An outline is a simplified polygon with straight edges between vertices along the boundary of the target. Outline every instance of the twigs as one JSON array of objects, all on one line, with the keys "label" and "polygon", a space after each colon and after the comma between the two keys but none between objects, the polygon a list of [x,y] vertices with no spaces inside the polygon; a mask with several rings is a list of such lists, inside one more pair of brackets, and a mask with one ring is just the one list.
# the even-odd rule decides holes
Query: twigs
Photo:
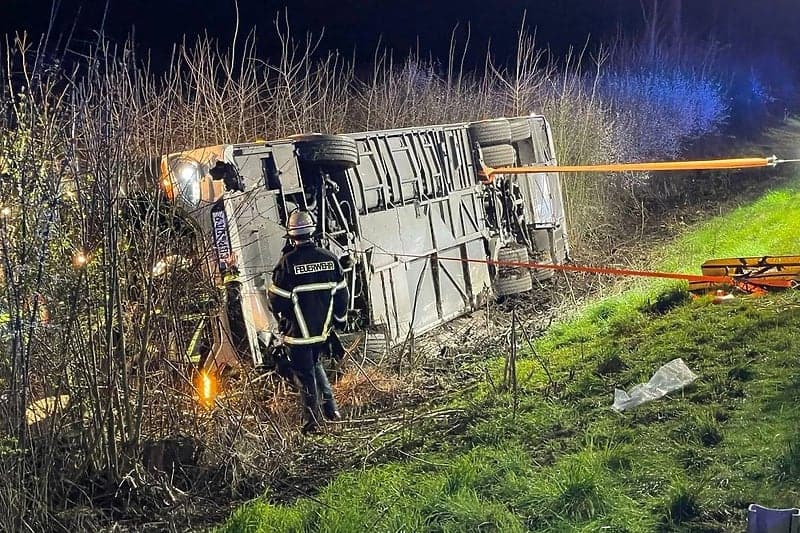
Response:
[{"label": "twigs", "polygon": [[504,388],[511,391],[513,403],[512,416],[516,418],[518,403],[517,364],[517,319],[516,310],[512,309],[511,316],[510,343],[510,350],[505,360],[504,377]]},{"label": "twigs", "polygon": [[[521,324],[520,326],[526,342],[531,354],[539,363],[546,375],[549,383],[552,387],[554,384],[554,380],[551,374],[548,366],[544,360],[535,348],[532,342],[531,337],[526,329],[524,324]],[[550,326],[549,322],[547,326],[545,329]],[[530,375],[526,380],[530,379]]]}]

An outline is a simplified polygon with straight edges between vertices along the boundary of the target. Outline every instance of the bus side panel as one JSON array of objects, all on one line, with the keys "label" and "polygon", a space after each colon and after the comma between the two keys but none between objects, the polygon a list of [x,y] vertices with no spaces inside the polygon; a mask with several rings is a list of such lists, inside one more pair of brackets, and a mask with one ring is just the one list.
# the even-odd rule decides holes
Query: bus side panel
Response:
[{"label": "bus side panel", "polygon": [[[561,175],[558,173],[550,173],[549,176],[551,192],[554,198],[554,211],[557,225],[552,234],[552,246],[553,260],[557,263],[563,263],[569,256],[569,244],[567,234],[566,214],[565,209],[562,187]],[[540,116],[535,118],[539,121],[543,140],[547,145],[547,153],[550,155],[551,165],[557,165],[555,150],[551,128],[548,122],[545,118]]]},{"label": "bus side panel", "polygon": [[481,194],[476,185],[474,170],[466,128],[450,126],[374,132],[355,137],[362,151],[359,167],[347,172],[359,210],[360,247],[368,257],[370,316],[374,326],[386,329],[391,342],[401,342],[411,330],[418,335],[474,308],[479,295],[491,284],[486,264],[465,262],[451,259],[486,259],[486,220]]}]

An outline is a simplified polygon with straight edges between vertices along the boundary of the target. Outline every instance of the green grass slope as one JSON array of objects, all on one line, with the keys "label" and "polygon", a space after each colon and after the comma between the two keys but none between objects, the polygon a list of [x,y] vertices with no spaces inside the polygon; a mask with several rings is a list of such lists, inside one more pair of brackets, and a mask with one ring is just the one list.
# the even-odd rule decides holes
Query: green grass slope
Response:
[{"label": "green grass slope", "polygon": [[[552,328],[535,346],[538,357],[522,357],[517,365],[519,389],[515,395],[499,386],[504,359],[499,355],[487,363],[491,379],[456,402],[466,410],[459,433],[444,438],[418,426],[416,455],[407,460],[340,475],[312,499],[301,499],[291,506],[270,505],[268,495],[239,509],[220,530],[225,532],[476,531],[743,531],[747,504],[755,502],[770,506],[800,506],[800,372],[800,291],[793,290],[757,298],[739,298],[733,303],[715,306],[709,297],[690,300],[679,284],[646,283],[589,307],[579,316]],[[800,189],[796,181],[750,204],[684,233],[661,251],[660,268],[693,273],[706,257],[800,253]],[[681,356],[699,379],[681,391],[621,414],[610,409],[614,388],[628,389],[648,379],[662,364]]]}]

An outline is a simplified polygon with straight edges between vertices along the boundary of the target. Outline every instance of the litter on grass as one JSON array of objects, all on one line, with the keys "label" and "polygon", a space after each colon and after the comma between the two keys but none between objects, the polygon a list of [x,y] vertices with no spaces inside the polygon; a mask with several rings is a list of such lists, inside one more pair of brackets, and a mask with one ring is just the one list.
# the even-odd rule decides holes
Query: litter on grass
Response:
[{"label": "litter on grass", "polygon": [[686,365],[681,358],[676,358],[660,368],[647,383],[637,385],[628,392],[615,388],[613,408],[618,411],[623,411],[662,397],[669,393],[680,389],[693,382],[697,377]]}]

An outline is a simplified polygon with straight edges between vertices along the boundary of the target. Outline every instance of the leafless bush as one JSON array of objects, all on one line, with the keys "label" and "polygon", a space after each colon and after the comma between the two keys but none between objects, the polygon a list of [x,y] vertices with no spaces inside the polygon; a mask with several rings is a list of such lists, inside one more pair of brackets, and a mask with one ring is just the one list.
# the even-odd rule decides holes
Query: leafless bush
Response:
[{"label": "leafless bush", "polygon": [[365,81],[356,81],[355,102],[355,128],[366,130],[465,121],[502,115],[504,107],[503,98],[493,78],[466,71],[463,62],[469,46],[469,28],[464,43],[458,43],[457,34],[454,30],[446,65],[432,58],[426,59],[418,53],[410,54],[398,63],[390,50],[378,49],[375,53],[371,78]]},{"label": "leafless bush", "polygon": [[[193,268],[172,270],[160,277],[152,274],[159,259],[178,253],[186,238],[155,186],[143,180],[147,161],[176,141],[165,136],[165,130],[180,137],[178,103],[172,86],[156,94],[156,85],[136,62],[129,44],[116,49],[102,39],[71,72],[49,63],[44,44],[32,44],[22,37],[7,43],[3,50],[7,67],[2,74],[3,122],[0,131],[3,218],[0,227],[0,255],[5,289],[2,300],[9,349],[0,362],[3,399],[0,410],[4,446],[0,458],[6,474],[0,482],[0,528],[7,530],[73,529],[73,509],[97,504],[109,508],[125,506],[118,493],[125,483],[143,487],[142,455],[147,443],[178,435],[229,435],[234,416],[209,424],[202,408],[194,400],[185,352],[192,330],[186,324],[190,303],[205,302],[207,311],[218,307],[219,295],[207,276],[186,277],[188,272],[200,272],[205,262],[200,256]],[[222,125],[229,134],[245,129],[241,121],[230,119]],[[166,115],[168,128],[154,127]]]}]

